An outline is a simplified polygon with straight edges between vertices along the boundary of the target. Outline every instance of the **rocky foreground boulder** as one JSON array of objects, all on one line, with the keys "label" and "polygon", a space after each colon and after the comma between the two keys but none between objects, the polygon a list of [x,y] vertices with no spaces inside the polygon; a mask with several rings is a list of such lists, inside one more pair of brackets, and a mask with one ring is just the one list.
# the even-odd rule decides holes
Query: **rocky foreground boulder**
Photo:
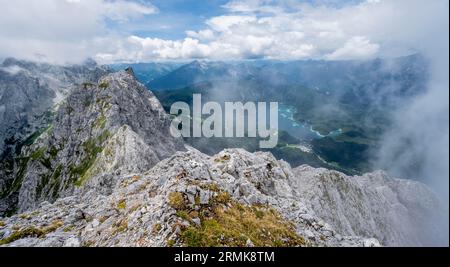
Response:
[{"label": "rocky foreground boulder", "polygon": [[27,162],[20,174],[18,213],[10,217],[0,218],[0,246],[378,246],[427,245],[427,241],[439,238],[439,233],[426,225],[427,218],[440,218],[446,214],[432,192],[424,185],[416,182],[391,178],[381,172],[351,177],[339,172],[302,166],[293,169],[284,161],[275,159],[270,153],[261,152],[251,153],[241,149],[229,149],[211,157],[185,145],[168,134],[169,120],[154,95],[135,80],[132,71],[107,75],[95,84],[87,84],[73,91],[59,110],[52,128],[36,140],[34,144],[22,152]]}]

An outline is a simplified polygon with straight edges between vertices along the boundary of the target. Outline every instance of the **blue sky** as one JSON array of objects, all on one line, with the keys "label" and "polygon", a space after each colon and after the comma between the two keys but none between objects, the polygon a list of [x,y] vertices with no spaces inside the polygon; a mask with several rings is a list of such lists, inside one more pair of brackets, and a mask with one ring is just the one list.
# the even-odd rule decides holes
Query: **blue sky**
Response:
[{"label": "blue sky", "polygon": [[[208,18],[228,14],[227,9],[223,7],[230,0],[145,0],[135,2],[149,3],[158,9],[158,13],[146,16],[142,18],[134,20],[132,24],[123,25],[109,21],[108,26],[116,30],[125,31],[131,34],[142,37],[149,37],[167,39],[181,39],[186,37],[186,31],[190,30],[197,31],[205,27],[205,22]],[[363,0],[296,0],[292,2],[304,3],[308,3],[315,6],[322,5],[333,7],[341,7],[347,5],[352,5],[360,2]]]},{"label": "blue sky", "polygon": [[150,37],[166,39],[181,39],[186,36],[185,32],[188,30],[199,30],[204,27],[204,21],[208,18],[224,14],[225,10],[221,6],[227,3],[229,0],[210,0],[206,1],[192,0],[154,0],[150,1],[140,1],[143,2],[148,2],[158,8],[159,12],[136,20],[130,25],[121,25],[118,23],[112,23],[108,26],[142,37]]}]

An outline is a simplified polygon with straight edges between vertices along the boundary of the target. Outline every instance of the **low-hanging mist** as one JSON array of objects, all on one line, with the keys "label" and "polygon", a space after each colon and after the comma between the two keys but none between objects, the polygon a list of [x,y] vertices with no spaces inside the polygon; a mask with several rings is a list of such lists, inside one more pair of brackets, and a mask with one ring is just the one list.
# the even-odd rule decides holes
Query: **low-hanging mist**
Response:
[{"label": "low-hanging mist", "polygon": [[[394,116],[394,123],[390,130],[385,133],[380,148],[376,154],[375,167],[382,168],[399,177],[410,177],[418,179],[427,184],[439,195],[447,207],[448,213],[449,195],[449,76],[449,24],[448,1],[433,1],[425,4],[415,1],[411,1],[411,12],[408,17],[401,18],[407,21],[415,20],[414,25],[419,25],[403,32],[408,43],[414,43],[415,47],[424,55],[429,62],[429,81],[426,87],[426,91],[398,109]],[[445,222],[432,221],[428,223],[434,227],[439,227],[442,231],[443,236],[446,236],[448,246],[448,215]],[[423,15],[432,10],[433,18]]]}]

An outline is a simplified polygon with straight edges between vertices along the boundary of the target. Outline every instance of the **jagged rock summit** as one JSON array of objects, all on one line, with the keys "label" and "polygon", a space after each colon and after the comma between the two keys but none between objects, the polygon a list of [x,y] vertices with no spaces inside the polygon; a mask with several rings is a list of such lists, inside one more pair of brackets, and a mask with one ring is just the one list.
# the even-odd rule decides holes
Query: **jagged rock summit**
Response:
[{"label": "jagged rock summit", "polygon": [[168,134],[170,121],[156,98],[136,80],[129,70],[103,76],[97,83],[86,83],[76,88],[61,105],[51,127],[30,146],[22,151],[23,164],[17,171],[16,182],[19,192],[17,206],[18,214],[0,219],[0,245],[5,246],[374,246],[427,245],[425,238],[439,238],[435,232],[422,225],[427,216],[446,216],[438,200],[426,186],[416,182],[390,178],[381,172],[351,177],[338,172],[304,166],[293,169],[284,161],[275,159],[270,153],[261,152],[251,153],[241,149],[229,149],[211,157],[184,145],[182,141]]},{"label": "jagged rock summit", "polygon": [[29,146],[49,125],[53,121],[55,110],[59,104],[69,93],[72,87],[82,83],[95,82],[110,71],[107,67],[97,65],[94,61],[89,61],[81,65],[60,66],[26,61],[8,57],[0,66],[0,215],[13,213],[18,199],[18,189],[20,185],[15,178],[21,163],[20,154],[24,146]]},{"label": "jagged rock summit", "polygon": [[96,83],[87,82],[75,87],[70,94],[61,104],[50,127],[29,147],[24,148],[14,182],[17,188],[10,188],[11,193],[18,191],[17,211],[22,212],[33,208],[42,201],[54,201],[59,197],[82,193],[92,188],[98,189],[100,193],[109,193],[115,182],[115,177],[122,174],[147,170],[161,160],[184,148],[182,141],[174,138],[168,132],[170,121],[155,96],[127,72],[123,71],[104,76]]}]

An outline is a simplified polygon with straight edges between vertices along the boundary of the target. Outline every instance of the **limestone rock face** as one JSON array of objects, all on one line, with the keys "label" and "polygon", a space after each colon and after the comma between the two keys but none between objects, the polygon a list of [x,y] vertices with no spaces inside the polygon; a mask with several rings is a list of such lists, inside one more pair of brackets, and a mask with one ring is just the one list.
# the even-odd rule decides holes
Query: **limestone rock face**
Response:
[{"label": "limestone rock face", "polygon": [[392,178],[382,171],[351,177],[338,172],[324,169],[318,169],[307,166],[301,166],[292,170],[297,178],[294,182],[294,187],[311,209],[315,211],[317,215],[332,225],[335,229],[344,234],[349,235],[371,236],[378,239],[385,246],[426,246],[439,244],[444,245],[449,241],[442,232],[443,226],[438,224],[445,221],[446,211],[434,193],[425,185],[415,181]]},{"label": "limestone rock face", "polygon": [[69,92],[72,86],[85,82],[89,82],[96,81],[108,72],[106,68],[99,66],[92,62],[81,65],[67,66],[58,66],[40,63],[36,63],[19,60],[12,58],[7,58],[0,66],[0,154],[3,154],[8,148],[11,149],[11,143],[24,138],[38,128],[48,114],[45,114],[53,110],[54,105],[59,103]]},{"label": "limestone rock face", "polygon": [[73,86],[86,82],[96,81],[102,76],[108,73],[108,69],[98,65],[94,62],[87,62],[81,65],[63,66],[58,66],[40,63],[36,63],[19,60],[12,58],[7,58],[0,66],[0,214],[14,212],[15,204],[18,200],[18,185],[13,183],[22,160],[18,158],[23,146],[29,146],[51,123],[54,116],[54,110],[67,95]]},{"label": "limestone rock face", "polygon": [[[342,236],[324,221],[314,215],[289,186],[289,180],[295,179],[289,166],[284,162],[276,160],[271,154],[265,153],[252,154],[243,150],[225,150],[216,156],[210,157],[194,150],[178,152],[173,156],[163,160],[147,172],[117,176],[117,181],[110,195],[96,194],[94,187],[87,193],[59,199],[54,203],[43,202],[36,210],[5,219],[0,230],[0,235],[6,246],[72,246],[76,245],[91,246],[151,246],[184,245],[178,236],[183,227],[204,223],[198,217],[188,221],[180,217],[177,211],[170,202],[170,195],[175,192],[183,195],[185,204],[194,210],[209,204],[219,191],[227,192],[233,199],[245,205],[262,204],[271,206],[282,214],[283,218],[292,222],[296,233],[305,239],[305,244],[311,246],[379,246],[378,240],[354,236]],[[7,239],[14,233],[13,224],[23,229],[33,226],[47,233],[44,238],[31,235],[17,240]],[[253,241],[245,238],[245,245]]]},{"label": "limestone rock face", "polygon": [[23,161],[17,170],[15,182],[19,187],[18,207],[19,213],[33,208],[42,201],[54,201],[58,198],[89,191],[88,187],[98,188],[99,193],[110,193],[118,175],[147,170],[161,160],[184,148],[182,141],[174,138],[169,133],[170,121],[156,98],[128,72],[123,71],[105,76],[95,83],[85,83],[73,89],[68,97],[61,103],[51,127],[38,138],[32,146],[26,148],[21,155]]},{"label": "limestone rock face", "polygon": [[[266,205],[278,211],[285,220],[293,223],[296,234],[302,237],[308,246],[355,246],[406,245],[418,241],[413,237],[406,235],[410,231],[398,227],[397,223],[407,223],[407,219],[416,219],[415,209],[398,201],[408,199],[410,204],[416,201],[427,203],[422,208],[428,209],[437,205],[431,192],[422,184],[390,178],[379,172],[359,177],[349,177],[340,173],[303,166],[293,170],[285,161],[278,161],[269,153],[257,152],[253,154],[240,149],[226,150],[212,157],[203,154],[191,148],[186,152],[181,152],[161,161],[148,171],[131,174],[118,174],[110,195],[98,194],[95,187],[88,187],[88,192],[58,199],[54,204],[43,202],[33,211],[3,219],[0,235],[6,246],[169,246],[184,246],[181,236],[185,228],[204,224],[203,218],[184,218],[171,201],[171,194],[180,193],[185,206],[194,211],[211,204],[219,192],[226,192],[233,200],[245,205]],[[15,231],[13,226],[23,229],[33,226],[45,232],[45,237],[27,236],[16,240],[8,239]],[[334,207],[325,197],[327,193],[331,199],[339,194]],[[401,183],[406,183],[407,189],[392,193]],[[253,244],[253,240],[245,237],[244,244]]]}]

